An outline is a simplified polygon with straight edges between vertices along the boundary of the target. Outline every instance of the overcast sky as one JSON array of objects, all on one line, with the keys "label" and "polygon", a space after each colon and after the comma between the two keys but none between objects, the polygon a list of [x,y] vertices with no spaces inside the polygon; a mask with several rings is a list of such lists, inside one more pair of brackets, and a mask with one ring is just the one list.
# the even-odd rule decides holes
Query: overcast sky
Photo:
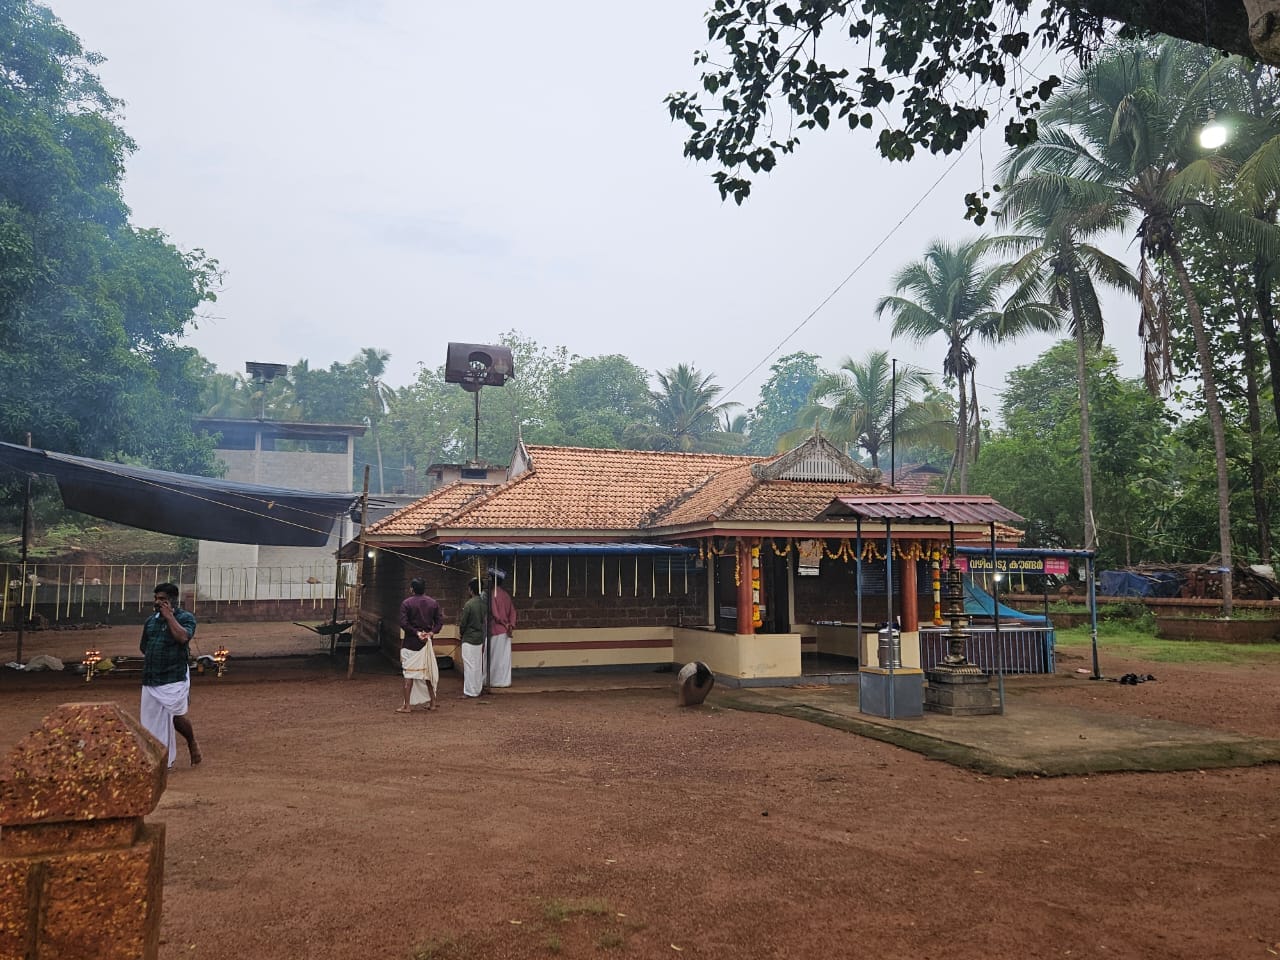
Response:
[{"label": "overcast sky", "polygon": [[[818,354],[828,368],[879,347],[904,362],[939,372],[944,344],[893,343],[871,310],[893,273],[938,237],[960,241],[976,232],[963,218],[963,196],[1002,155],[999,129],[989,132],[839,292],[804,322],[954,163],[954,158],[923,157],[904,165],[881,160],[869,134],[809,133],[742,207],[720,201],[708,167],[682,158],[682,129],[669,122],[662,100],[668,92],[698,85],[692,54],[706,38],[699,0],[464,4],[382,0],[231,0],[209,5],[170,0],[52,0],[52,10],[87,46],[108,58],[99,70],[110,93],[125,101],[124,126],[140,147],[129,163],[125,192],[138,226],[159,227],[182,248],[204,247],[226,270],[225,287],[189,341],[225,372],[243,371],[246,360],[329,366],[370,345],[392,352],[387,381],[397,387],[443,362],[447,341],[492,342],[507,329],[585,357],[619,352],[649,371],[692,362],[749,406],[777,357],[802,349]],[[988,405],[1010,369],[1032,361],[1051,341],[1042,337],[996,351],[976,349]],[[1135,307],[1110,314],[1111,337],[1130,375],[1138,376]]]}]

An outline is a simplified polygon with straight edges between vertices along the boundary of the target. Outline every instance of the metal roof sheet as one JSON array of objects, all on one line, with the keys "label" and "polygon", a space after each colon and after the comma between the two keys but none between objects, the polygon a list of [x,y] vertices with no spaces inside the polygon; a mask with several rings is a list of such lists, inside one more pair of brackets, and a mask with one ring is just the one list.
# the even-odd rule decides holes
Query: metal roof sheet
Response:
[{"label": "metal roof sheet", "polygon": [[1017,523],[1025,519],[988,496],[966,495],[867,495],[837,497],[823,512],[823,517],[852,516],[864,519],[918,521],[938,521],[950,523]]}]

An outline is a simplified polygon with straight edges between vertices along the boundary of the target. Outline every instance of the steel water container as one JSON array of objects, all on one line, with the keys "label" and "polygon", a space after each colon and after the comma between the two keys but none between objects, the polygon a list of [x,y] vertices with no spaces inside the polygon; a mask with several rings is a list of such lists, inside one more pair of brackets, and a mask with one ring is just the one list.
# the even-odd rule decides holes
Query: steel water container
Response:
[{"label": "steel water container", "polygon": [[886,625],[878,631],[878,666],[883,669],[898,669],[902,667],[900,629]]}]

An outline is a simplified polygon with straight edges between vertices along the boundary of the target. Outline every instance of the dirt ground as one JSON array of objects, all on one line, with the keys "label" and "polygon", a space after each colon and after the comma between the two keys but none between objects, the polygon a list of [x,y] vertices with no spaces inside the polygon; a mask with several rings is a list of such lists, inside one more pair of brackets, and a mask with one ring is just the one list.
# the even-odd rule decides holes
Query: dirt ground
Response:
[{"label": "dirt ground", "polygon": [[[167,824],[162,957],[444,958],[644,957],[877,958],[1267,958],[1280,955],[1280,770],[1277,766],[1180,773],[1012,780],[979,776],[876,741],[793,719],[717,708],[677,709],[668,677],[636,675],[653,688],[605,690],[618,679],[548,685],[518,678],[515,689],[475,702],[462,702],[457,674],[443,674],[444,705],[438,712],[395,715],[399,679],[362,659],[362,672],[271,671],[236,662],[226,678],[195,680],[191,713],[206,760],[193,769],[182,754],[153,820]],[[1104,659],[1105,674],[1154,674],[1158,681],[1134,687],[1083,680],[1086,650],[1064,648],[1059,678],[1010,682],[1011,695],[1280,737],[1280,657],[1258,667],[1175,666]],[[67,676],[0,673],[0,750],[61,702],[111,698],[136,711],[135,683],[125,675],[89,685]],[[257,633],[225,641],[245,653],[289,642],[315,650],[319,639],[282,626],[233,625]]]}]

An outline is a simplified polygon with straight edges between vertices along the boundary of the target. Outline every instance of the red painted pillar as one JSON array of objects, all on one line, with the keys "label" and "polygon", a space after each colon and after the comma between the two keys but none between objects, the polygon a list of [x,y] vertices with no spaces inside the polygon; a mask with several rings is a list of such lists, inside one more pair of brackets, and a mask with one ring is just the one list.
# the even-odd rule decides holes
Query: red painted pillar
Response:
[{"label": "red painted pillar", "polygon": [[919,627],[918,592],[917,583],[917,561],[909,559],[901,559],[899,608],[901,612],[902,631],[907,632],[917,631]]},{"label": "red painted pillar", "polygon": [[736,632],[741,635],[753,635],[755,631],[753,620],[753,591],[752,586],[753,576],[750,543],[745,537],[737,539],[737,570],[738,574],[737,593],[737,621]]}]

